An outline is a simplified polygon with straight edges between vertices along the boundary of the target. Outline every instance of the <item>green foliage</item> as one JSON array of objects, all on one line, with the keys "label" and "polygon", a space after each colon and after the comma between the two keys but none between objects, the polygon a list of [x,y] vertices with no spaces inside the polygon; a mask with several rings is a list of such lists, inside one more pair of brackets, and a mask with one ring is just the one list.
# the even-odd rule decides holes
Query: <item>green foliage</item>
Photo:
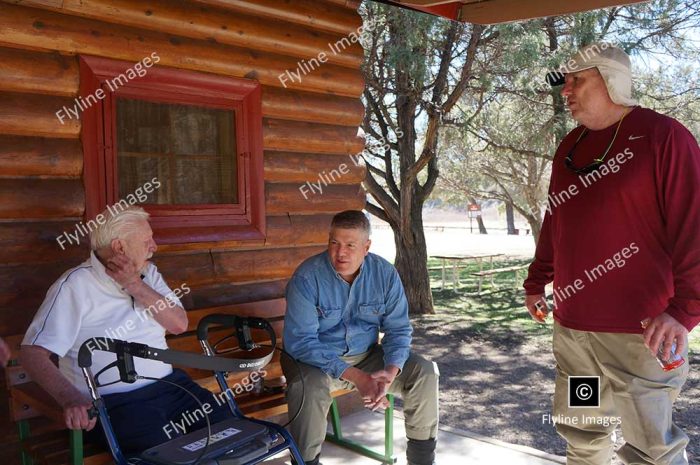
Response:
[{"label": "green foliage", "polygon": [[496,26],[490,31],[495,38],[482,49],[477,75],[469,92],[465,94],[460,105],[465,115],[480,107],[478,116],[442,135],[449,145],[443,144],[440,156],[441,176],[437,193],[448,198],[468,192],[481,198],[512,199],[519,212],[541,213],[546,197],[550,167],[540,161],[551,158],[562,137],[575,126],[558,94],[560,89],[552,89],[543,82],[546,72],[557,68],[584,45],[603,40],[617,44],[633,56],[636,93],[643,105],[677,118],[698,136],[700,132],[700,76],[697,60],[699,39],[697,31],[700,25],[700,7],[696,1],[658,0],[648,3]]},{"label": "green foliage", "polygon": [[[539,339],[546,344],[551,344],[552,317],[549,317],[545,325],[535,322],[524,308],[522,282],[514,282],[513,273],[504,273],[496,275],[494,281],[497,287],[493,288],[488,283],[484,285],[484,291],[481,297],[477,295],[477,280],[472,274],[480,269],[476,263],[469,263],[459,269],[459,287],[455,290],[452,286],[451,268],[446,269],[447,282],[442,290],[441,272],[441,262],[436,259],[429,259],[431,283],[437,315],[431,318],[444,320],[448,317],[459,317],[462,325],[471,333],[480,334],[485,340],[497,341],[502,334],[523,334],[530,338]],[[694,331],[689,336],[690,353],[696,354],[700,353],[700,332]],[[530,262],[518,259],[495,260],[494,268],[525,264]]]}]

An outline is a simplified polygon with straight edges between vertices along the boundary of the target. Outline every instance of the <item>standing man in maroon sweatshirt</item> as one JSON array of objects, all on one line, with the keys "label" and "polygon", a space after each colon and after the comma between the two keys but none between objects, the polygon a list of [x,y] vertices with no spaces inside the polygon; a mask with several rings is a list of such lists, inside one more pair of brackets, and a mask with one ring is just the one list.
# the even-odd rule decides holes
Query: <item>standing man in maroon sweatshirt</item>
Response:
[{"label": "standing man in maroon sweatshirt", "polygon": [[[552,421],[567,444],[568,465],[609,465],[613,452],[613,431],[619,423],[626,443],[617,453],[625,464],[688,464],[685,449],[689,438],[672,421],[672,406],[688,375],[688,363],[664,372],[655,356],[668,360],[673,352],[687,359],[687,335],[700,321],[700,148],[691,133],[676,120],[638,106],[631,96],[632,81],[628,54],[610,44],[600,43],[583,48],[559,71],[546,76],[551,85],[561,85],[572,117],[581,125],[565,136],[554,157],[547,210],[534,259],[525,282],[526,306],[533,318],[543,323],[549,311],[544,298],[545,285],[554,281],[554,311],[553,350],[557,363]],[[645,330],[639,322],[649,319]]]}]

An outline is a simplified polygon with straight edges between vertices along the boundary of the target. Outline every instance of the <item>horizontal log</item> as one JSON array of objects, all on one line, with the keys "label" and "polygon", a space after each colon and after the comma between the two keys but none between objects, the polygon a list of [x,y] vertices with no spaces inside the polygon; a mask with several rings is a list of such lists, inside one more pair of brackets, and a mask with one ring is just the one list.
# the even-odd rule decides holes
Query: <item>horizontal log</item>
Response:
[{"label": "horizontal log", "polygon": [[283,152],[267,151],[264,156],[264,176],[266,182],[277,183],[285,183],[326,182],[334,184],[358,184],[365,179],[365,168],[363,163],[356,166],[355,157],[323,154],[306,154],[290,152]]},{"label": "horizontal log", "polygon": [[[266,219],[267,225],[265,239],[250,241],[237,240],[233,241],[197,242],[178,244],[166,244],[158,243],[158,252],[165,255],[176,253],[201,251],[201,253],[207,253],[211,250],[254,250],[266,247],[274,247],[325,244],[327,239],[326,234],[327,227],[331,218],[323,214],[318,217],[310,215],[289,216],[285,214],[281,216],[269,215]],[[321,227],[321,231],[317,231],[316,227]]]},{"label": "horizontal log", "polygon": [[63,56],[56,53],[45,53],[0,47],[0,61],[3,65],[0,75],[0,91],[37,93],[64,96],[77,96],[79,82],[78,67],[77,62],[74,56]]},{"label": "horizontal log", "polygon": [[0,135],[0,176],[49,176],[80,177],[82,172],[83,160],[81,143],[79,139],[54,139],[16,136]]},{"label": "horizontal log", "polygon": [[[0,75],[0,91],[39,93],[67,96],[75,96],[78,92],[79,75],[75,57],[67,57],[61,55],[6,48],[0,48],[0,62],[4,63],[3,71]],[[351,98],[307,92],[300,92],[288,89],[265,86],[263,90],[263,113],[266,117],[353,126],[360,126],[364,113],[364,108],[359,98]]]},{"label": "horizontal log", "polygon": [[47,263],[39,268],[34,264],[8,265],[0,264],[0,335],[24,334],[36,311],[44,299],[49,288],[65,271],[81,263],[84,259],[68,259],[59,262]]},{"label": "horizontal log", "polygon": [[263,116],[270,118],[323,123],[336,125],[360,127],[364,116],[364,106],[359,98],[350,98],[306,92],[298,92],[293,90],[265,86],[263,90],[262,104]]},{"label": "horizontal log", "polygon": [[265,241],[260,244],[256,243],[252,244],[244,242],[218,242],[158,245],[158,252],[164,255],[187,252],[191,253],[198,251],[203,254],[208,254],[210,250],[214,251],[247,250],[259,250],[265,247],[294,247],[316,245],[326,245],[328,237],[328,228],[333,215],[283,215],[266,217],[267,224]]},{"label": "horizontal log", "polygon": [[263,249],[259,250],[210,252],[206,254],[201,253],[160,256],[154,260],[163,276],[166,276],[170,284],[178,288],[184,282],[192,289],[199,286],[224,282],[235,282],[239,283],[281,279],[288,278],[301,261],[319,251],[320,247],[299,247],[297,248]]},{"label": "horizontal log", "polygon": [[188,331],[192,331],[196,330],[199,323],[203,317],[213,314],[229,314],[247,317],[256,317],[268,319],[281,318],[285,315],[286,302],[284,298],[270,300],[251,302],[206,308],[194,310],[188,310],[187,314],[188,318]]},{"label": "horizontal log", "polygon": [[[24,334],[35,313],[43,301],[50,286],[67,270],[82,263],[87,258],[87,253],[80,257],[67,257],[63,260],[42,265],[41,272],[37,272],[37,267],[34,263],[12,264],[0,264],[0,336]],[[191,292],[183,297],[182,301],[185,309],[195,309],[236,304],[283,297],[287,279],[291,274],[292,269],[286,277],[278,279],[240,284],[231,283],[228,277],[221,277],[224,282],[205,285],[191,285]],[[159,269],[171,288],[176,288],[183,282],[167,270]],[[300,255],[299,262],[307,256],[306,252]]]},{"label": "horizontal log", "polygon": [[[48,5],[44,2],[33,3],[32,6],[115,24],[156,31],[203,40],[214,41],[239,47],[293,56],[299,59],[309,59],[325,52],[328,62],[358,70],[364,58],[364,51],[359,43],[341,42],[336,49],[335,45],[342,38],[337,34],[319,31],[309,27],[274,19],[263,21],[258,17],[243,13],[230,11],[220,7],[186,2],[173,2],[169,0],[150,0],[146,2],[138,0],[63,0],[59,6]],[[337,49],[343,53],[333,53]]]},{"label": "horizontal log", "polygon": [[[0,27],[3,31],[2,43],[28,48],[56,50],[64,53],[93,55],[134,62],[138,62],[155,52],[160,59],[157,65],[187,69],[243,78],[258,79],[263,85],[284,86],[278,77],[288,71],[295,71],[300,65],[298,59],[268,52],[260,52],[210,41],[199,40],[92,20],[64,15],[51,11],[16,6],[2,3],[0,7]],[[295,89],[357,97],[361,95],[364,85],[360,70],[341,67],[337,65],[327,63],[306,74],[302,72],[299,80],[285,82],[286,86]]]},{"label": "horizontal log", "polygon": [[267,184],[266,189],[266,210],[268,214],[314,214],[325,213],[332,214],[349,209],[361,210],[365,207],[366,199],[366,194],[361,185],[334,185],[320,186],[320,192],[318,186],[314,186],[314,191],[309,185],[283,184]]},{"label": "horizontal log", "polygon": [[73,262],[86,259],[89,254],[89,242],[87,238],[80,237],[81,241],[80,245],[65,244],[62,249],[57,241],[57,237],[67,232],[75,232],[76,221],[53,221],[46,222],[0,223],[0,263],[8,265],[15,264],[36,264],[65,261],[67,259]]},{"label": "horizontal log", "polygon": [[81,179],[44,179],[20,178],[18,179],[5,179],[0,182],[0,219],[23,219],[81,218],[83,214],[85,205],[84,187]]},{"label": "horizontal log", "polygon": [[317,0],[296,0],[292,2],[275,0],[194,0],[199,3],[221,6],[233,10],[247,13],[252,15],[283,20],[307,26],[343,34],[348,34],[354,31],[362,24],[360,16],[357,12],[343,8]]},{"label": "horizontal log", "polygon": [[357,128],[346,126],[339,126],[324,124],[278,120],[265,118],[263,122],[263,145],[265,150],[312,153],[326,153],[350,155],[360,153],[364,148],[364,139],[358,136]]},{"label": "horizontal log", "polygon": [[0,92],[0,134],[8,134],[26,136],[78,139],[80,131],[80,121],[75,119],[65,119],[62,123],[55,113],[64,106],[70,107],[74,105],[73,99],[66,97],[61,97],[31,94]]},{"label": "horizontal log", "polygon": [[328,233],[330,225],[332,219],[332,215],[307,215],[288,216],[285,215],[281,216],[269,216],[267,220],[267,232],[266,245],[271,246],[292,246],[313,245],[326,246],[328,239]]},{"label": "horizontal log", "polygon": [[351,9],[356,10],[359,6],[361,4],[361,0],[323,0],[330,3],[331,3]]},{"label": "horizontal log", "polygon": [[195,309],[238,304],[266,300],[276,299],[284,296],[287,279],[278,279],[276,280],[264,281],[240,284],[228,282],[206,285],[200,285],[193,287],[190,293],[183,297],[182,302],[186,309]]}]

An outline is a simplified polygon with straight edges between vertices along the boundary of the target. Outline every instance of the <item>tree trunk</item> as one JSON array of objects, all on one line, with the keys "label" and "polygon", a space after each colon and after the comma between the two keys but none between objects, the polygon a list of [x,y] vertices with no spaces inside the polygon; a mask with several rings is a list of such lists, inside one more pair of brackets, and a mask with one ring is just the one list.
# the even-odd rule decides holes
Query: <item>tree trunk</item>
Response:
[{"label": "tree trunk", "polygon": [[[413,213],[410,225],[410,231],[406,231],[402,234],[394,228],[394,236],[396,249],[395,266],[401,278],[409,305],[409,313],[414,314],[430,314],[435,313],[434,309],[427,264],[427,249],[421,214]],[[413,204],[414,210],[417,206]]]},{"label": "tree trunk", "polygon": [[487,231],[484,224],[483,219],[481,215],[478,215],[477,217],[477,221],[479,229],[479,233],[482,234],[487,234]]},{"label": "tree trunk", "polygon": [[[515,235],[514,212],[514,208],[512,202],[505,201],[505,206],[506,211],[507,231],[507,235]],[[534,236],[534,229],[533,234]]]},{"label": "tree trunk", "polygon": [[536,244],[537,244],[541,230],[541,222],[542,224],[541,218],[530,215],[526,215],[526,218],[531,228],[533,238]]},{"label": "tree trunk", "polygon": [[[478,213],[480,214],[476,217],[480,235],[481,234],[488,234],[484,224],[483,219],[480,213]],[[471,197],[468,197],[470,203],[472,204],[476,204],[478,203],[475,198],[470,196]]]}]

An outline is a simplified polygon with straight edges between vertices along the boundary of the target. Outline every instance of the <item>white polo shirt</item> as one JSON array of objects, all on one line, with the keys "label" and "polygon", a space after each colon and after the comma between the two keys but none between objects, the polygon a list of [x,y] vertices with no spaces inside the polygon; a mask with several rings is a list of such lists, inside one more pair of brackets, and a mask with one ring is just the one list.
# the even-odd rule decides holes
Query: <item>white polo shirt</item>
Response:
[{"label": "white polo shirt", "polygon": [[[94,337],[104,337],[140,343],[166,350],[165,329],[110,277],[106,274],[105,267],[92,252],[90,258],[80,265],[64,273],[48,290],[46,297],[25,334],[22,344],[40,346],[58,355],[60,371],[81,391],[87,394],[88,390],[83,374],[77,363],[78,352],[83,342]],[[162,295],[166,296],[176,304],[181,306],[180,301],[165,282],[154,264],[149,263],[142,273],[144,282]],[[172,365],[158,361],[133,358],[138,375],[161,378],[172,373]],[[99,389],[101,395],[135,390],[155,381],[139,380],[132,384],[119,382]],[[93,375],[116,359],[116,354],[95,349],[92,353],[92,369]],[[100,376],[99,383],[104,384],[120,379],[117,368],[113,367]],[[158,313],[157,309],[151,309],[151,315]],[[170,308],[160,309],[167,312]]]}]

